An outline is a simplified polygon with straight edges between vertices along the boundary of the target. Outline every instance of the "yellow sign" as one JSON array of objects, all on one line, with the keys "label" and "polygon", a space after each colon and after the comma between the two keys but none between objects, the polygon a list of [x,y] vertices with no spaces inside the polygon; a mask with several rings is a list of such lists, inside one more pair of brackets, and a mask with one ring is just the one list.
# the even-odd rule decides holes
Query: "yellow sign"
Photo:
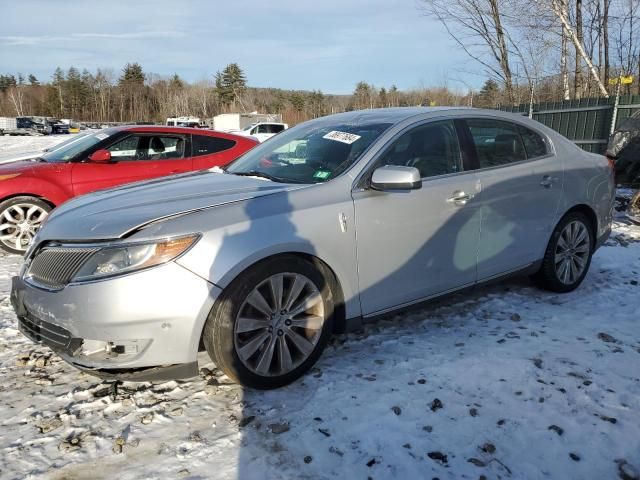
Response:
[{"label": "yellow sign", "polygon": [[609,84],[613,85],[617,85],[619,81],[622,85],[628,84],[632,84],[633,82],[633,76],[619,76],[621,77],[613,78],[609,79]]}]

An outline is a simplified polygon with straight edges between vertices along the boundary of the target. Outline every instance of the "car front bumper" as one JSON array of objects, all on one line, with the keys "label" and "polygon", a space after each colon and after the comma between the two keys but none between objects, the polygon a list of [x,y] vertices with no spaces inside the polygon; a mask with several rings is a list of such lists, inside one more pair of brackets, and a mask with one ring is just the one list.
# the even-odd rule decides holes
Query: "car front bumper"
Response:
[{"label": "car front bumper", "polygon": [[139,272],[94,282],[71,284],[58,291],[46,290],[33,285],[19,277],[13,277],[11,301],[18,317],[19,329],[33,341],[47,345],[67,362],[84,371],[106,378],[137,380],[146,380],[189,377],[197,374],[197,356],[202,330],[208,314],[220,292],[219,288],[174,262]]}]

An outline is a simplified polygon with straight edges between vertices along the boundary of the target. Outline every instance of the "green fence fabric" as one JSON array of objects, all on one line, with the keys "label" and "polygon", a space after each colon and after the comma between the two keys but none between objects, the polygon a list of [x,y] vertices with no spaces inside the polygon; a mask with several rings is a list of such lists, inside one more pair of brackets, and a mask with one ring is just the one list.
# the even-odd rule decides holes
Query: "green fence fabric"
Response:
[{"label": "green fence fabric", "polygon": [[[533,119],[538,121],[576,142],[580,147],[590,152],[601,153],[605,152],[610,133],[615,101],[615,97],[608,98],[586,98],[578,100],[539,103],[533,105]],[[640,109],[640,95],[625,95],[619,97],[619,104],[616,117],[616,125]],[[529,103],[515,106],[501,107],[500,110],[528,115],[529,109]]]}]

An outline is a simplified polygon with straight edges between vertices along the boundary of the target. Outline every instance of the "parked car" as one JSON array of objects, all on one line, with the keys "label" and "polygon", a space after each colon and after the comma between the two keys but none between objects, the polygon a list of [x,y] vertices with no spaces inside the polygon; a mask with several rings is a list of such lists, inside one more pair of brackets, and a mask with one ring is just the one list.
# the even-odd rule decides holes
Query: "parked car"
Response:
[{"label": "parked car", "polygon": [[607,147],[607,156],[615,161],[616,183],[619,187],[624,187],[619,190],[617,210],[626,211],[627,218],[636,224],[640,224],[640,110],[631,116],[623,120],[610,138]]},{"label": "parked car", "polygon": [[538,284],[554,292],[571,292],[585,279],[592,255],[610,234],[614,189],[612,164],[602,156],[584,152],[564,137],[534,121],[507,113],[457,108],[402,108],[343,113],[305,122],[252,149],[221,172],[205,171],[123,187],[74,199],[53,212],[27,254],[20,276],[14,278],[11,297],[22,331],[34,341],[46,344],[75,367],[106,378],[146,379],[196,376],[198,347],[203,344],[216,366],[237,382],[250,387],[272,388],[287,384],[302,375],[316,362],[332,333],[357,327],[363,320],[477,284],[519,272],[531,273]]},{"label": "parked car", "polygon": [[27,131],[29,135],[35,135],[39,134],[42,135],[46,134],[46,128],[44,124],[35,121],[29,117],[17,117],[16,119],[18,128]]},{"label": "parked car", "polygon": [[75,196],[136,181],[225,165],[258,143],[253,139],[221,133],[194,129],[159,127],[115,127],[91,134],[84,134],[32,159],[0,165],[0,248],[13,253],[24,253],[38,229],[53,208]]},{"label": "parked car", "polygon": [[197,128],[201,128],[201,120],[197,117],[184,116],[180,117],[171,117],[166,119],[165,125],[170,126],[179,126]]},{"label": "parked car", "polygon": [[289,124],[277,122],[260,122],[248,126],[241,130],[231,130],[228,132],[245,136],[251,136],[255,138],[260,142],[262,142],[287,129]]}]

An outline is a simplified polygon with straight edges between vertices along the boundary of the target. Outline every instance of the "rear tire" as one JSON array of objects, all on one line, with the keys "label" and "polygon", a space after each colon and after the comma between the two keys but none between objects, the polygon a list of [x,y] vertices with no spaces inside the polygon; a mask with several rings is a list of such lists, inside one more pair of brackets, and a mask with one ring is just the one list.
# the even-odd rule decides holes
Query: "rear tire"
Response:
[{"label": "rear tire", "polygon": [[282,255],[258,263],[239,275],[222,293],[209,314],[203,333],[203,341],[210,358],[224,373],[239,384],[256,389],[273,389],[289,384],[301,376],[313,366],[323,351],[333,330],[334,304],[331,281],[325,278],[313,263],[294,255]]},{"label": "rear tire", "polygon": [[554,230],[548,244],[540,270],[532,278],[537,285],[544,289],[560,293],[570,292],[578,287],[584,279],[590,266],[595,241],[593,227],[587,216],[580,212],[570,212],[562,218]]},{"label": "rear tire", "polygon": [[30,196],[21,196],[11,198],[0,203],[0,248],[9,253],[24,255],[34,237],[45,219],[48,215],[52,208],[49,204],[38,198]]}]

